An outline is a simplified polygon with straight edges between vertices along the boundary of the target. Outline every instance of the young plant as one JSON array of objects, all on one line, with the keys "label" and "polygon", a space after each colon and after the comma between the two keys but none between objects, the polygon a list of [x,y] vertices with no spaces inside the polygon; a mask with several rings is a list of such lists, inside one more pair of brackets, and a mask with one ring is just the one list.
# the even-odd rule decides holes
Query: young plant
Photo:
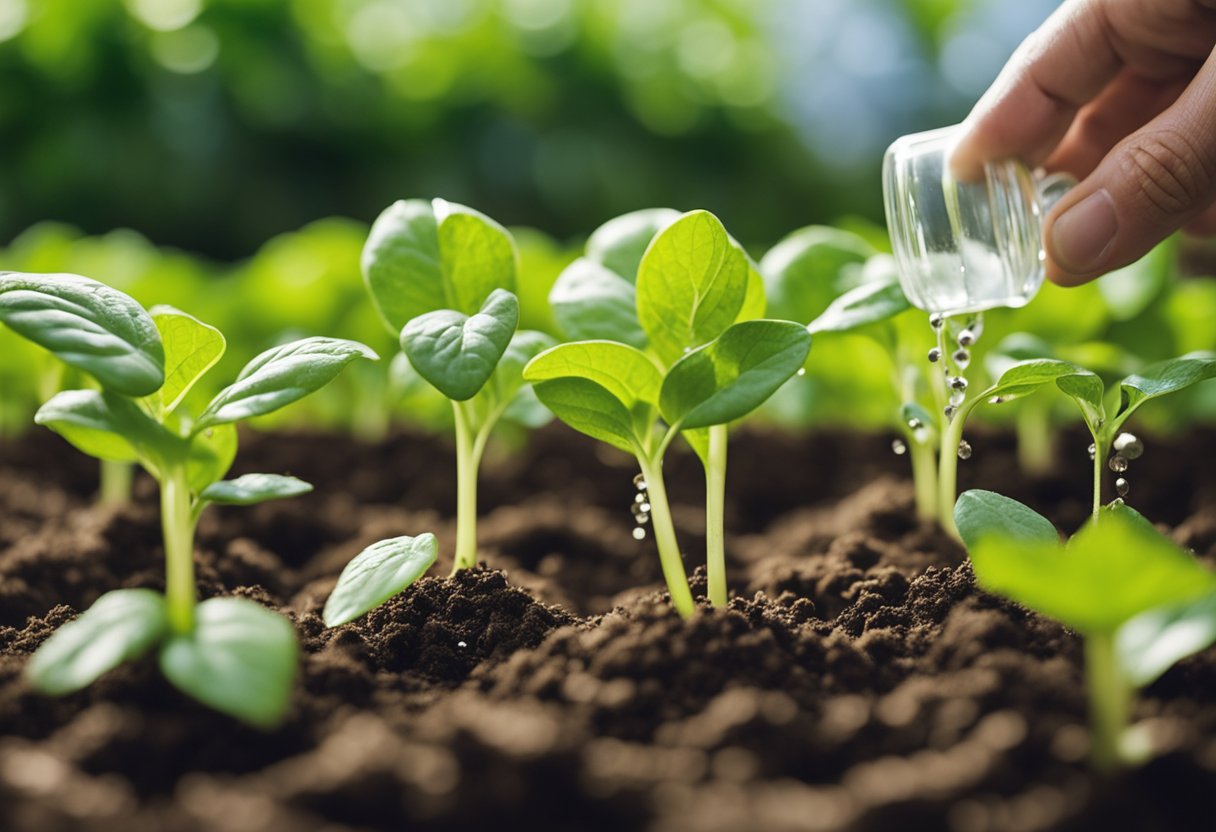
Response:
[{"label": "young plant", "polygon": [[[609,339],[579,341],[554,347],[533,359],[524,372],[542,402],[569,426],[636,456],[649,509],[640,516],[652,520],[661,563],[674,606],[684,616],[692,615],[693,605],[670,513],[661,462],[673,438],[682,433],[702,462],[706,475],[707,570],[711,603],[724,606],[727,600],[723,522],[729,425],[758,407],[802,366],[810,347],[810,334],[798,323],[758,319],[764,308],[763,283],[747,257],[712,214],[696,210],[668,222],[644,247],[638,245],[664,215],[651,212],[614,221],[615,236],[602,229],[592,239],[588,257],[574,263],[554,285],[555,313],[561,325],[587,335],[587,325]],[[602,304],[606,311],[597,317],[595,308]],[[624,276],[636,272],[636,285]],[[633,257],[645,248],[634,269]]]},{"label": "young plant", "polygon": [[1216,642],[1216,575],[1166,538],[1134,510],[1117,503],[1106,508],[1067,543],[1061,543],[1053,524],[1021,503],[988,491],[969,491],[962,494],[955,509],[957,525],[968,548],[978,583],[987,590],[1014,600],[1079,632],[1084,639],[1085,669],[1091,728],[1091,763],[1098,771],[1107,772],[1140,760],[1147,750],[1136,734],[1128,730],[1136,690],[1152,682],[1176,662]]},{"label": "young plant", "polygon": [[[1093,439],[1093,493],[1092,514],[1096,518],[1102,505],[1102,470],[1108,465],[1119,474],[1125,471],[1130,454],[1112,453],[1124,426],[1131,415],[1145,403],[1216,376],[1216,353],[1199,352],[1154,364],[1123,379],[1108,392],[1097,375],[1072,363],[1055,359],[1034,359],[1015,363],[992,385],[978,393],[968,394],[948,421],[944,430],[939,472],[941,506],[953,506],[955,499],[958,455],[950,450],[959,448],[966,419],[981,402],[998,404],[1022,397],[1053,383],[1077,404]],[[943,515],[942,525],[957,536],[952,515]],[[1122,478],[1116,484],[1120,497],[1127,492],[1127,481]],[[1131,443],[1139,442],[1127,434]]]},{"label": "young plant", "polygon": [[399,336],[402,350],[417,373],[450,400],[454,419],[457,462],[457,531],[453,573],[477,563],[477,479],[481,458],[494,427],[504,416],[535,425],[538,413],[525,388],[521,371],[530,359],[555,342],[551,337],[535,331],[517,331],[519,304],[514,293],[518,257],[511,235],[500,224],[469,208],[439,199],[398,201],[383,212],[372,227],[363,252],[363,271],[368,291],[385,324]]},{"label": "young plant", "polygon": [[124,589],[106,593],[80,617],[59,630],[33,655],[26,674],[36,688],[54,696],[81,689],[114,667],[156,646],[161,670],[173,685],[208,706],[264,728],[278,723],[288,707],[298,651],[290,622],[250,600],[227,597],[197,603],[193,555],[194,532],[201,512],[211,503],[245,505],[309,492],[312,486],[294,478],[259,473],[223,481],[237,450],[236,423],[275,411],[324,386],[354,359],[378,357],[361,343],[326,338],[308,338],[268,350],[249,363],[232,384],[222,389],[195,419],[182,404],[190,390],[223,354],[226,342],[219,331],[169,306],[146,312],[130,297],[90,279],[72,275],[0,275],[0,302],[6,322],[15,330],[91,374],[102,388],[61,391],[39,408],[34,420],[58,433],[83,452],[104,459],[137,462],[159,482],[166,571],[165,595],[146,589]]}]

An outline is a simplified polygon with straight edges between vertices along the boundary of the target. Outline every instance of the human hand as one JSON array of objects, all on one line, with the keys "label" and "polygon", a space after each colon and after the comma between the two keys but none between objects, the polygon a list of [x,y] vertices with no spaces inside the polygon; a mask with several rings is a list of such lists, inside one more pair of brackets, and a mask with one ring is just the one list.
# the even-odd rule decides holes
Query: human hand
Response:
[{"label": "human hand", "polygon": [[1196,233],[1216,233],[1216,0],[1068,0],[1021,46],[963,124],[963,134],[950,163],[959,179],[977,179],[986,160],[1012,156],[1052,171],[1067,171],[1082,181],[1050,211],[1044,223],[1048,278],[1063,285],[1080,284],[1138,259],[1174,231],[1184,227]]}]

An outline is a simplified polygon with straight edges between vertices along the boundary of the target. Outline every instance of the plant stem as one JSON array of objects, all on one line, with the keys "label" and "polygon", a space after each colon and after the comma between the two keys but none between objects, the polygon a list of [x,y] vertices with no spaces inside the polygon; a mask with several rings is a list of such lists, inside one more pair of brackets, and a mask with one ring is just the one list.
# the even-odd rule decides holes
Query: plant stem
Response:
[{"label": "plant stem", "polygon": [[101,460],[100,465],[100,485],[98,499],[99,504],[108,506],[123,505],[130,502],[134,468],[133,463],[123,461]]},{"label": "plant stem", "polygon": [[1094,440],[1095,452],[1094,456],[1093,487],[1093,498],[1092,515],[1095,520],[1099,517],[1102,504],[1102,486],[1104,466],[1110,447],[1095,435]]},{"label": "plant stem", "polygon": [[[484,447],[484,440],[474,438],[467,413],[462,402],[453,402],[456,437],[457,465],[457,529],[455,554],[452,574],[477,564],[477,480],[481,451]],[[488,428],[482,432],[488,434]]]},{"label": "plant stem", "polygon": [[690,618],[694,611],[694,603],[688,583],[671,516],[660,464],[653,464],[640,453],[638,459],[646,484],[651,510],[651,521],[654,532],[662,569],[671,597],[673,605],[682,617]]},{"label": "plant stem", "polygon": [[727,590],[724,533],[724,517],[728,440],[728,430],[726,425],[709,427],[709,442],[708,459],[705,467],[706,479],[706,546],[708,589],[710,603],[715,606],[724,607],[728,603]]},{"label": "plant stem", "polygon": [[955,411],[952,419],[947,420],[943,419],[944,425],[939,456],[938,485],[938,518],[943,529],[954,538],[962,540],[954,521],[953,512],[956,499],[957,481],[958,448],[962,438],[963,427],[971,406],[965,403]]},{"label": "plant stem", "polygon": [[923,521],[932,522],[937,516],[938,487],[935,454],[935,448],[931,442],[918,442],[909,437],[910,459],[915,489],[917,517]]},{"label": "plant stem", "polygon": [[1121,742],[1130,716],[1131,702],[1131,690],[1119,671],[1115,650],[1115,638],[1113,633],[1088,634],[1085,640],[1085,661],[1086,683],[1089,696],[1091,736],[1091,763],[1098,772],[1109,773],[1122,765]]},{"label": "plant stem", "polygon": [[1032,396],[1025,400],[1017,416],[1015,424],[1017,435],[1017,452],[1020,466],[1026,474],[1043,475],[1050,471],[1053,461],[1053,437],[1051,431],[1051,399],[1046,397]]},{"label": "plant stem", "polygon": [[163,539],[166,559],[166,593],[169,623],[173,632],[183,634],[191,632],[194,625],[194,610],[196,599],[193,552],[194,530],[190,493],[184,464],[178,464],[167,470],[161,484],[161,512]]}]

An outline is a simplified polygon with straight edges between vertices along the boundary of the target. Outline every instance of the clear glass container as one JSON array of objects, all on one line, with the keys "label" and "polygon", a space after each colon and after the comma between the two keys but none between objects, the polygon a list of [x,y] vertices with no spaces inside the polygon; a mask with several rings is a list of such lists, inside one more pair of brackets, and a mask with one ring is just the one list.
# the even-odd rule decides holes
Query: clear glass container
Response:
[{"label": "clear glass container", "polygon": [[960,129],[958,125],[899,138],[889,147],[883,161],[883,185],[886,216],[901,285],[910,302],[922,310],[947,316],[979,312],[990,308],[1023,306],[1033,298],[1043,282],[1045,255],[1042,245],[1042,219],[1050,208],[1076,181],[1064,174],[1037,177],[1020,161],[1010,159],[986,164],[983,178],[974,182],[957,181],[949,170],[948,159]]}]

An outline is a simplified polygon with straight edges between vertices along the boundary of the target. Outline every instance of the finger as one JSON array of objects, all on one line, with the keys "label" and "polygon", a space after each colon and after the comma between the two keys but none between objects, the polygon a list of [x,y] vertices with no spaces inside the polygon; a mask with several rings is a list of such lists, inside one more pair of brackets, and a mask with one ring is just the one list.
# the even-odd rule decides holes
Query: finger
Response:
[{"label": "finger", "polygon": [[1039,165],[1065,135],[1079,107],[1094,99],[1119,71],[1122,64],[1110,39],[1104,4],[1098,0],[1068,0],[1018,48],[1000,76],[963,123],[962,137],[952,153],[951,167],[956,177],[968,181],[980,178],[985,160],[1018,156],[1032,166]]},{"label": "finger", "polygon": [[1199,217],[1216,200],[1216,50],[1174,104],[1111,150],[1090,176],[1066,195],[1047,217],[1045,247],[1048,253],[1048,277],[1066,286],[1081,283],[1138,259],[1164,238]]},{"label": "finger", "polygon": [[[1188,235],[1199,237],[1207,237],[1216,236],[1216,205],[1213,205],[1198,215],[1195,219],[1190,221],[1183,229]],[[1212,1],[1216,4],[1216,0]]]},{"label": "finger", "polygon": [[1042,165],[1049,171],[1065,171],[1080,179],[1089,175],[1116,144],[1165,110],[1180,95],[1196,72],[1193,66],[1186,77],[1167,82],[1148,78],[1134,71],[1125,69],[1091,102],[1081,108],[1064,138]]}]

